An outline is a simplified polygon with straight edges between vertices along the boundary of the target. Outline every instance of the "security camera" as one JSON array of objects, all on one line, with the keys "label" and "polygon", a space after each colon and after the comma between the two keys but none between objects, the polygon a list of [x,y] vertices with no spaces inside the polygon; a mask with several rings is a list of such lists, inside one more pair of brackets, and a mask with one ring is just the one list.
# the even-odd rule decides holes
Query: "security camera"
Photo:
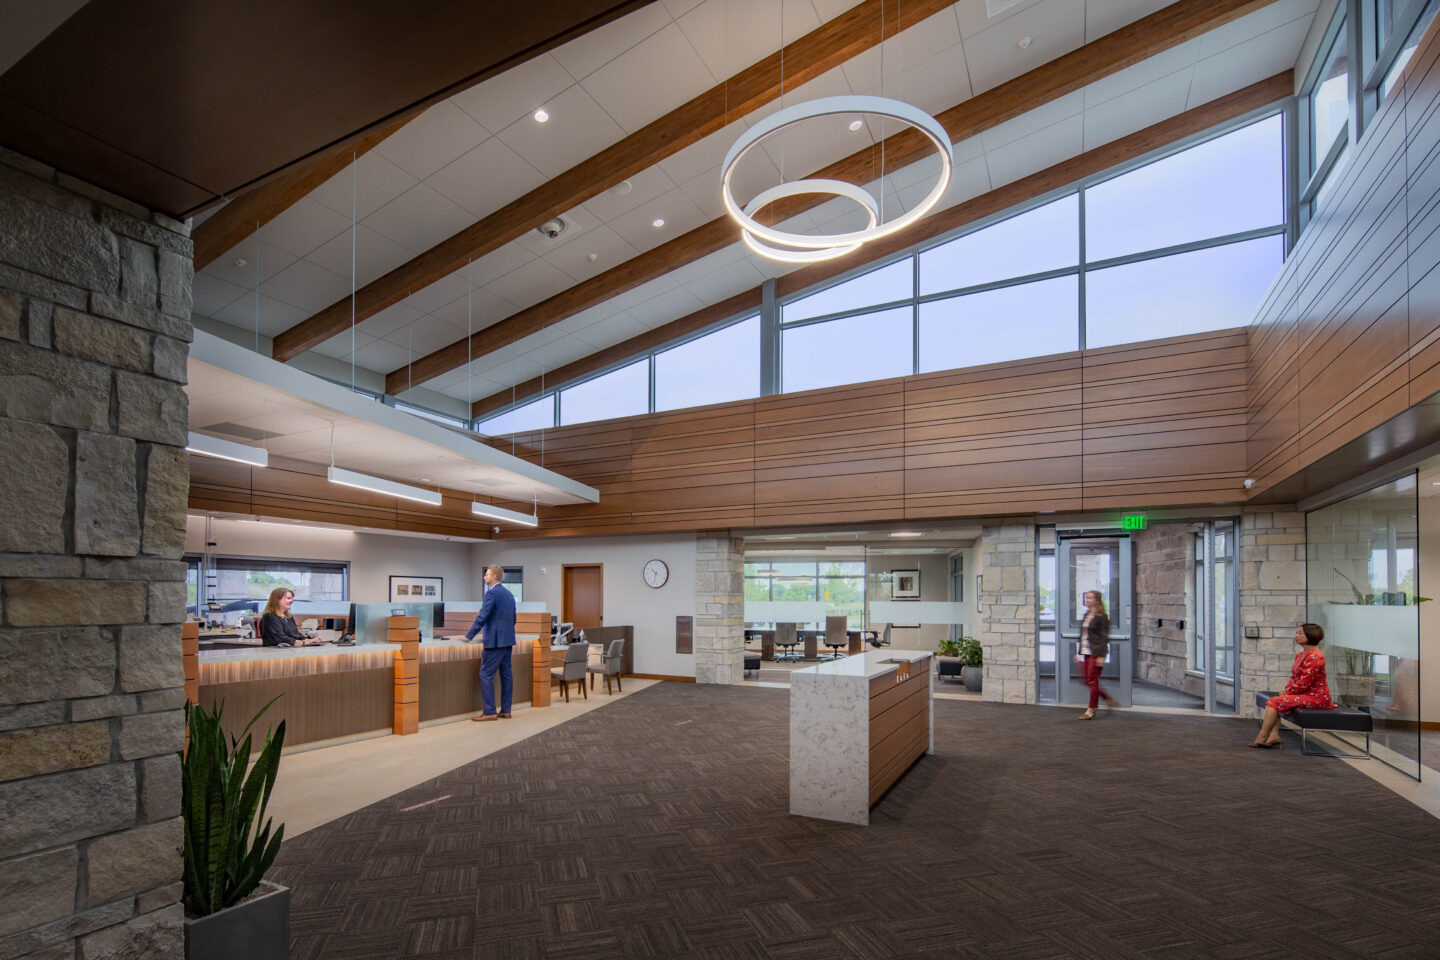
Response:
[{"label": "security camera", "polygon": [[547,238],[552,240],[558,238],[565,229],[565,223],[557,218],[546,221],[538,227],[537,231]]}]

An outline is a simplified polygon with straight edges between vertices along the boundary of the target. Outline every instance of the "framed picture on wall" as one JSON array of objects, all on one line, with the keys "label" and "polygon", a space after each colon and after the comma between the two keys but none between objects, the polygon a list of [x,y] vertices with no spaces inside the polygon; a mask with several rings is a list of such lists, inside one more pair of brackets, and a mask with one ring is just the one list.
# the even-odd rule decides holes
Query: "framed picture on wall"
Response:
[{"label": "framed picture on wall", "polygon": [[891,570],[891,594],[893,599],[920,599],[920,572],[917,568],[909,570]]},{"label": "framed picture on wall", "polygon": [[423,577],[391,575],[389,579],[390,601],[429,602],[443,602],[443,577]]}]

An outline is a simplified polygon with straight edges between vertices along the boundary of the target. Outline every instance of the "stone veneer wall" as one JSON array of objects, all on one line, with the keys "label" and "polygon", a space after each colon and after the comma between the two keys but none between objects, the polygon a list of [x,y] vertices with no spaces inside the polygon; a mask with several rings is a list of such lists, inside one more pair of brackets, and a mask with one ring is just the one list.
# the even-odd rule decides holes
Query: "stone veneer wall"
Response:
[{"label": "stone veneer wall", "polygon": [[981,577],[979,622],[976,635],[984,647],[983,700],[1033,704],[1037,701],[1035,648],[1036,638],[1036,541],[1033,521],[1011,521],[982,527],[978,564]]},{"label": "stone veneer wall", "polygon": [[179,626],[185,607],[184,514],[188,496],[186,366],[191,327],[192,256],[187,227],[0,149],[0,444],[8,463],[0,490],[0,882],[0,959],[178,958],[182,954],[180,775],[184,699]]},{"label": "stone veneer wall", "polygon": [[700,535],[697,539],[695,597],[694,647],[696,683],[736,684],[743,679],[744,605],[743,541],[729,536]]},{"label": "stone veneer wall", "polygon": [[1135,611],[1136,657],[1134,678],[1203,697],[1204,677],[1187,675],[1190,645],[1195,634],[1194,595],[1192,587],[1194,564],[1194,533],[1188,523],[1157,523],[1132,535],[1135,564]]},{"label": "stone veneer wall", "polygon": [[[1278,691],[1286,684],[1296,649],[1292,640],[1296,627],[1306,618],[1305,543],[1305,519],[1302,513],[1270,507],[1246,507],[1242,516],[1240,535],[1240,575],[1241,637],[1239,715],[1259,716],[1254,703],[1256,691]],[[1258,626],[1259,639],[1244,638],[1244,629]]]}]

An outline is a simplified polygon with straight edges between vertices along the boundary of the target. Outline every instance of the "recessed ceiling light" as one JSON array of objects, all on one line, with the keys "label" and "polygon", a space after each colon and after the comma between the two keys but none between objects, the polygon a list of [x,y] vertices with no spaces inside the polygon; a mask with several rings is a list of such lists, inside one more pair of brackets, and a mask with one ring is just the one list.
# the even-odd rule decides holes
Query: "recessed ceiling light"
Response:
[{"label": "recessed ceiling light", "polygon": [[1032,37],[1027,35],[1023,37],[1018,41],[1017,45],[1019,49],[1027,49],[1032,43]]},{"label": "recessed ceiling light", "polygon": [[633,186],[630,180],[624,180],[612,188],[612,193],[617,196],[625,196],[632,192]]},{"label": "recessed ceiling light", "polygon": [[859,119],[855,119],[848,125],[848,129],[853,132],[858,131],[864,126],[863,121]]},{"label": "recessed ceiling light", "polygon": [[587,260],[590,262],[595,262],[598,258],[598,253],[592,252],[587,254]]},{"label": "recessed ceiling light", "polygon": [[547,122],[550,118],[550,116],[544,108],[539,108],[534,112],[533,117],[535,121],[542,124]]},{"label": "recessed ceiling light", "polygon": [[662,218],[657,218],[652,221],[652,227],[657,228],[662,228],[665,224],[665,220]]},{"label": "recessed ceiling light", "polygon": [[897,531],[889,533],[889,537],[894,538],[916,538],[924,536],[923,532],[913,531]]},{"label": "recessed ceiling light", "polygon": [[249,262],[243,257],[236,257],[233,264],[237,267],[245,267]]}]

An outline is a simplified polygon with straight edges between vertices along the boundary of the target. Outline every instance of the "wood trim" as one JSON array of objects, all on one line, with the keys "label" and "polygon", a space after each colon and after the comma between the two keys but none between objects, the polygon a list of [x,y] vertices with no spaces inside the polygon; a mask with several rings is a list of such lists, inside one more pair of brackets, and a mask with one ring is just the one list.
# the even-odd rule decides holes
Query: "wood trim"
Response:
[{"label": "wood trim", "polygon": [[[950,6],[951,0],[913,0],[906,4],[886,4],[881,0],[863,0],[844,13],[696,97],[365,286],[354,296],[354,322],[359,322],[463,267],[466,263],[498,249],[544,221],[574,207],[726,126],[733,119],[742,117],[778,98],[783,87],[792,89],[827,72],[899,32]],[[347,297],[275,337],[273,357],[285,362],[349,327],[353,310]],[[437,372],[414,377],[416,384],[437,376]]]},{"label": "wood trim", "polygon": [[[1008,82],[954,106],[937,117],[956,142],[1058,98],[1270,3],[1275,0],[1182,0]],[[421,358],[387,375],[385,392],[398,394],[534,333],[551,324],[726,247],[739,239],[736,224],[724,215],[673,240]],[[910,130],[859,151],[810,175],[863,183],[873,178],[880,157],[897,168],[921,157],[927,149],[925,138]],[[347,299],[275,338],[275,359],[286,360],[344,330],[352,313]],[[355,317],[365,318],[464,265],[465,256],[444,258],[444,269],[390,277],[409,268],[409,264],[375,283],[393,283],[374,307],[357,295]],[[824,197],[813,197],[773,209],[777,218],[793,215],[823,202]],[[851,270],[858,262],[847,257],[830,263]],[[315,320],[314,333],[290,335]],[[599,166],[602,154],[583,163]]]},{"label": "wood trim", "polygon": [[[1293,73],[1286,71],[1196,108],[926,218],[902,233],[867,245],[862,261],[846,258],[805,268],[780,278],[777,285],[784,296],[920,242],[974,222],[1064,186],[1290,96],[1293,91]],[[590,373],[686,335],[760,303],[760,289],[756,288],[573,362],[512,389],[497,392],[472,403],[472,418],[539,391],[545,382],[562,382]]]},{"label": "wood trim", "polygon": [[334,146],[310,158],[299,161],[268,180],[242,193],[197,227],[191,234],[194,245],[194,269],[197,273],[323,184],[346,167],[355,158],[363,155],[408,123],[420,110],[416,110],[381,124],[355,139]]}]

